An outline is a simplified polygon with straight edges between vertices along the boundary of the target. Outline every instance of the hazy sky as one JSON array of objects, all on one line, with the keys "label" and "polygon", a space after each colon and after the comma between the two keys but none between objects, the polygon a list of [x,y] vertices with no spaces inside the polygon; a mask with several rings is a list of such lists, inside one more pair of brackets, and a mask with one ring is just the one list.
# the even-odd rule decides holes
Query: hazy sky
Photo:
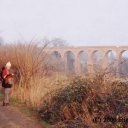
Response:
[{"label": "hazy sky", "polygon": [[0,0],[0,36],[4,37],[4,40],[9,42],[20,39],[30,40],[34,38],[41,40],[45,37],[51,38],[58,37],[66,40],[70,43],[74,45],[128,45],[128,0]]}]

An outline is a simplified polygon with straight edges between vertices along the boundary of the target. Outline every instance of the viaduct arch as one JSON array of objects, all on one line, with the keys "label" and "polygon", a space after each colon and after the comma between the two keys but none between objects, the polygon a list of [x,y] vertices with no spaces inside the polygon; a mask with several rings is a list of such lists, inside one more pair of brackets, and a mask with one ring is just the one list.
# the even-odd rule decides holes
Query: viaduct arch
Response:
[{"label": "viaduct arch", "polygon": [[71,52],[74,56],[75,59],[74,62],[75,73],[79,74],[81,73],[80,69],[81,71],[80,64],[80,53],[82,52],[86,52],[87,54],[87,68],[89,73],[94,73],[94,68],[93,55],[95,51],[98,51],[102,53],[102,64],[101,64],[103,69],[105,69],[108,65],[108,54],[111,50],[112,51],[116,53],[115,59],[116,63],[116,72],[118,73],[120,69],[120,64],[122,56],[122,54],[124,51],[128,51],[128,46],[86,46],[82,47],[71,47],[55,48],[47,48],[46,51],[48,54],[52,54],[55,53],[59,55],[63,61],[65,66],[65,69],[67,69],[67,52]]}]

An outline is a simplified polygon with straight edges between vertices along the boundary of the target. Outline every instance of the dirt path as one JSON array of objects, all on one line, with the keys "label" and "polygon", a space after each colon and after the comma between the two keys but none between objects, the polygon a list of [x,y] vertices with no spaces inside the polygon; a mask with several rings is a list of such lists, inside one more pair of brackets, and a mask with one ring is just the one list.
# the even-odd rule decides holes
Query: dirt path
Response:
[{"label": "dirt path", "polygon": [[19,110],[9,106],[10,107],[5,107],[1,106],[1,103],[0,106],[0,128],[43,128],[35,123],[34,122],[32,119],[30,119],[20,112]]}]

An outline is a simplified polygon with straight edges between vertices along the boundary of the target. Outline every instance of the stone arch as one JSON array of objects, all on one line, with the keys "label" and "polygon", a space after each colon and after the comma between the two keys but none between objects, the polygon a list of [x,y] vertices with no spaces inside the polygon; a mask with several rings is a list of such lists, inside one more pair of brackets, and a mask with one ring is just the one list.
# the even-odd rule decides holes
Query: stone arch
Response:
[{"label": "stone arch", "polygon": [[119,66],[120,71],[119,69],[120,73],[121,78],[122,77],[124,77],[128,76],[128,50],[123,50],[122,52],[121,50],[120,57],[121,61],[120,59],[120,66],[119,64],[120,68]]},{"label": "stone arch", "polygon": [[95,72],[100,72],[102,67],[103,59],[103,53],[100,51],[99,50],[95,50],[95,52],[94,50],[92,54],[93,64],[93,68]]},{"label": "stone arch", "polygon": [[75,54],[71,51],[66,51],[65,55],[66,61],[66,70],[67,74],[71,74],[75,73]]},{"label": "stone arch", "polygon": [[59,72],[64,71],[64,66],[61,65],[65,65],[64,64],[62,60],[61,53],[58,51],[53,51],[52,53],[51,51],[50,63],[51,65],[54,70],[54,71]]},{"label": "stone arch", "polygon": [[57,51],[53,51],[51,54],[53,58],[58,59],[62,58],[61,57],[61,53]]},{"label": "stone arch", "polygon": [[87,65],[88,61],[88,55],[87,51],[82,50],[82,52],[81,50],[78,54],[79,61],[80,67],[79,65],[80,71],[80,73],[85,74],[83,73],[87,73],[88,69]]},{"label": "stone arch", "polygon": [[115,63],[117,55],[117,53],[113,50],[108,50],[106,54],[106,56],[108,60],[108,64],[110,64],[110,65],[114,63]]},{"label": "stone arch", "polygon": [[117,59],[117,53],[113,50],[108,50],[106,54],[107,60],[107,68],[111,74],[115,76],[116,75],[117,67],[117,62],[118,64]]}]

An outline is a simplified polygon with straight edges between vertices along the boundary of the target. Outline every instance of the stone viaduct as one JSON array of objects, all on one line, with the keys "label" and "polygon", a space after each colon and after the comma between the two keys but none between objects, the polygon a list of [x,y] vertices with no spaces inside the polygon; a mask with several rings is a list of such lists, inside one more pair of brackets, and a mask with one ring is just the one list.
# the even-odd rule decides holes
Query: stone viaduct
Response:
[{"label": "stone viaduct", "polygon": [[65,65],[65,70],[67,67],[67,52],[72,52],[74,56],[75,60],[74,64],[75,68],[75,72],[79,74],[80,72],[80,53],[82,52],[86,52],[88,56],[87,63],[88,68],[88,72],[92,73],[94,72],[93,65],[93,57],[92,57],[95,52],[98,51],[102,52],[103,60],[102,68],[106,68],[108,64],[108,58],[107,54],[111,51],[114,51],[116,54],[116,59],[117,63],[116,68],[118,73],[119,68],[119,64],[121,60],[122,54],[123,52],[128,51],[128,46],[84,46],[82,47],[70,47],[54,48],[47,48],[46,51],[50,54],[55,53],[53,52],[58,52],[60,55],[62,60],[64,61]]}]

